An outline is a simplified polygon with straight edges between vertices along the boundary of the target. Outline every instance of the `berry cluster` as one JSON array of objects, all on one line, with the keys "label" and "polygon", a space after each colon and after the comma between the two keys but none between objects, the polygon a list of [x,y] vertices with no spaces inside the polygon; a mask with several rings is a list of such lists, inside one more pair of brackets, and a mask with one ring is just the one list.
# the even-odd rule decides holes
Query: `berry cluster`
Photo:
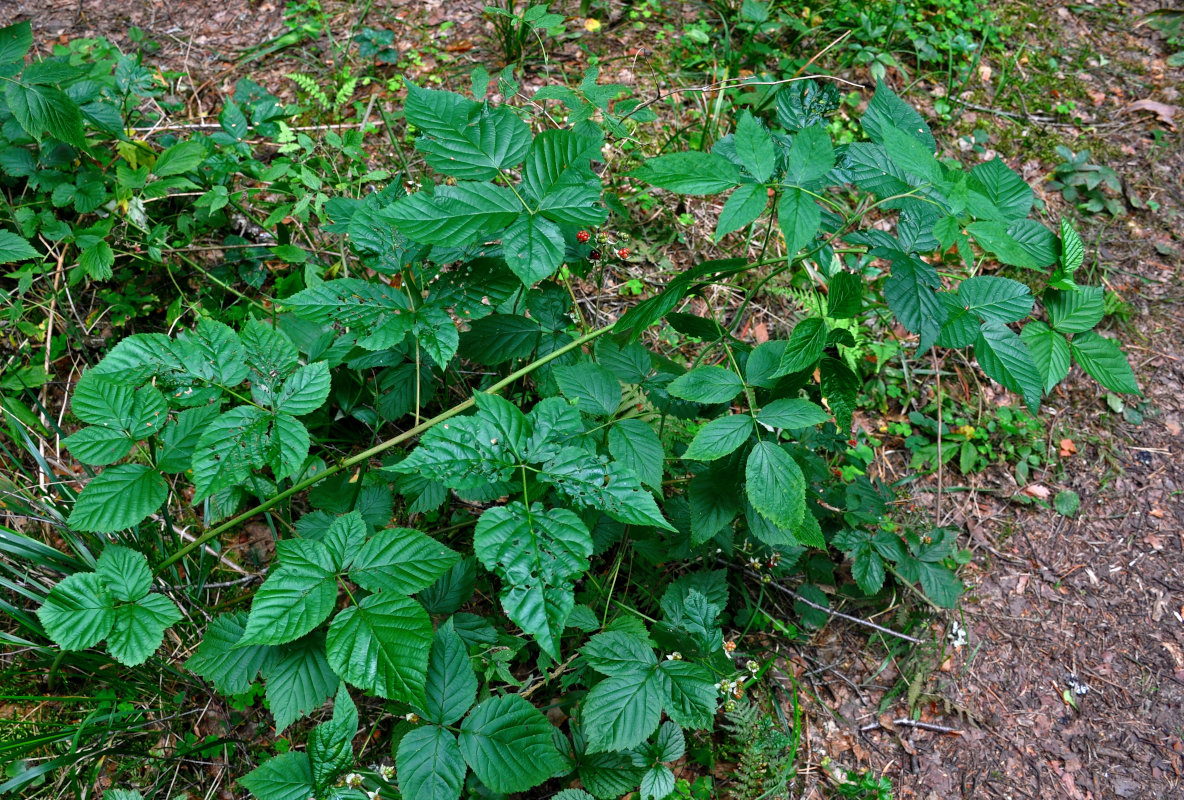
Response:
[{"label": "berry cluster", "polygon": [[[600,247],[603,246],[605,252],[614,253],[619,259],[624,260],[630,255],[631,251],[628,247],[619,247],[610,234],[600,231],[595,234],[595,242],[597,246],[590,251],[588,258],[592,261],[599,261],[603,256]],[[576,235],[577,243],[586,244],[594,237],[588,230],[579,230]]]}]

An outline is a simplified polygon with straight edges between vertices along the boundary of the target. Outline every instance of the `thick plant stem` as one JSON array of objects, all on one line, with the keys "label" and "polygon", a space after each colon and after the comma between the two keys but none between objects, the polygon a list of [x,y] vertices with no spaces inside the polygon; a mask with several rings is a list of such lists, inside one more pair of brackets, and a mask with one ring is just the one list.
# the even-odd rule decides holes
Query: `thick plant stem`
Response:
[{"label": "thick plant stem", "polygon": [[[398,435],[382,442],[290,487],[251,509],[207,531],[192,542],[168,557],[155,569],[158,574],[208,542],[236,526],[288,498],[307,489],[321,480],[365,461],[425,432],[432,427],[462,413],[475,405],[475,398],[470,398]],[[485,393],[496,393],[548,363],[586,344],[611,330],[611,325],[587,333],[561,348],[521,368],[489,387]]]}]

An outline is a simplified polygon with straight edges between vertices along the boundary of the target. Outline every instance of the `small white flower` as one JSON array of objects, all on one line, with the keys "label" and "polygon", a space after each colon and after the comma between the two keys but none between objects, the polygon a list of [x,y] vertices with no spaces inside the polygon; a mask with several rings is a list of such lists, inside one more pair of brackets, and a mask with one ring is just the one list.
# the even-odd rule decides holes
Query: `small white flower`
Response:
[{"label": "small white flower", "polygon": [[394,767],[390,765],[384,765],[380,768],[379,773],[384,780],[389,782],[393,780],[395,773]]},{"label": "small white flower", "polygon": [[684,659],[681,653],[677,651],[674,651],[666,656],[666,660],[671,661],[680,661]]},{"label": "small white flower", "polygon": [[345,783],[347,787],[357,789],[361,788],[363,784],[363,779],[360,774],[351,772],[345,776]]},{"label": "small white flower", "polygon": [[754,675],[759,671],[760,665],[754,660],[749,660],[746,665],[748,672]]}]

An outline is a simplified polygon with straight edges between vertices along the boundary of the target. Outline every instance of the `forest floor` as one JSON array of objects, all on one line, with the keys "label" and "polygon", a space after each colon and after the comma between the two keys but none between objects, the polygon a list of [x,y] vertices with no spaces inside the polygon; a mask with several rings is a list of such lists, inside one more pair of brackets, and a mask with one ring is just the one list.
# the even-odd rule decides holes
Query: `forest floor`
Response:
[{"label": "forest floor", "polygon": [[[1079,374],[1066,381],[1046,403],[1047,441],[1055,466],[1035,470],[1022,486],[1002,468],[962,479],[958,491],[936,494],[933,480],[917,485],[915,502],[945,524],[958,525],[975,557],[962,573],[969,589],[957,613],[933,618],[933,645],[902,653],[868,646],[864,630],[836,625],[785,646],[785,666],[807,690],[802,797],[821,797],[825,761],[889,776],[899,798],[1063,798],[1087,800],[1184,797],[1184,299],[1184,114],[1173,120],[1184,84],[1181,69],[1168,67],[1162,38],[1149,27],[1132,24],[1155,3],[1060,5],[1054,2],[1009,0],[998,13],[1027,19],[1007,48],[1047,49],[1054,28],[1064,61],[1083,65],[1067,76],[1084,98],[1075,121],[1029,115],[1009,99],[980,94],[958,129],[989,124],[1001,132],[999,155],[1036,185],[1050,222],[1066,207],[1063,197],[1037,180],[1051,171],[1048,141],[1086,149],[1117,171],[1140,206],[1119,217],[1086,216],[1087,271],[1130,305],[1132,313],[1108,332],[1123,341],[1145,394],[1121,407]],[[0,0],[0,20],[31,18],[38,42],[101,35],[125,46],[133,24],[162,46],[152,61],[191,76],[182,92],[193,121],[207,121],[237,78],[248,75],[274,92],[283,89],[284,73],[303,68],[300,58],[286,52],[256,62],[238,63],[235,55],[286,32],[282,0]],[[379,2],[366,5],[370,18],[401,22],[399,47],[421,48],[419,72],[461,76],[484,59],[488,33],[479,2]],[[613,79],[632,84],[639,97],[652,93],[650,33],[609,23],[600,32],[599,52],[627,55],[612,62]],[[577,48],[554,52],[550,67],[578,76],[586,66]],[[1053,511],[1051,498],[1066,488],[1081,496],[1080,511],[1070,518]],[[1073,706],[1065,699],[1071,675],[1090,688]],[[1044,92],[1035,58],[1029,72],[1012,79]],[[925,108],[925,85],[917,84],[906,97]],[[966,644],[950,645],[955,622],[966,630]],[[938,139],[952,145],[957,132],[937,127]],[[867,73],[847,77],[869,84]]]}]

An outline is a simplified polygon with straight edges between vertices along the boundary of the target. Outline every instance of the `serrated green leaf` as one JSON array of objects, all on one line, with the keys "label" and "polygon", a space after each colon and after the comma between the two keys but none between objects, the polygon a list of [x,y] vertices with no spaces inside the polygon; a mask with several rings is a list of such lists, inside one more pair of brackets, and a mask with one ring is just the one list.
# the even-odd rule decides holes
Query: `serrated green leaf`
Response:
[{"label": "serrated green leaf", "polygon": [[937,339],[937,344],[942,347],[959,348],[972,346],[977,337],[981,319],[968,310],[957,294],[948,292],[937,292],[937,298],[945,309],[945,318]]},{"label": "serrated green leaf", "polygon": [[331,624],[326,642],[327,657],[334,671],[352,684],[385,698],[423,706],[428,658],[433,634],[431,620],[421,606],[410,599],[388,592],[367,596],[356,605],[339,613]]},{"label": "serrated green leaf", "polygon": [[441,725],[453,725],[469,710],[476,698],[478,683],[469,658],[467,647],[451,626],[441,626],[435,633],[430,654],[425,691],[425,703],[421,710],[421,716],[428,721]]},{"label": "serrated green leaf", "polygon": [[1024,219],[1030,212],[1035,198],[1031,188],[998,157],[976,165],[970,170],[969,194],[969,210],[978,219],[1008,222]]},{"label": "serrated green leaf", "polygon": [[554,371],[554,378],[563,395],[574,402],[581,411],[597,416],[610,416],[616,412],[621,402],[621,387],[616,377],[605,368],[597,364],[585,362],[576,364],[558,367]]},{"label": "serrated green leaf", "polygon": [[104,466],[115,463],[128,455],[135,442],[124,430],[97,426],[87,427],[65,438],[62,442],[76,459],[82,463],[95,466]]},{"label": "serrated green leaf", "polygon": [[198,441],[193,461],[193,477],[195,488],[194,501],[201,500],[217,491],[240,484],[250,476],[252,467],[261,468],[268,461],[270,416],[263,410],[249,406],[241,406],[227,411],[207,426]]},{"label": "serrated green leaf", "polygon": [[1021,330],[1021,337],[1038,369],[1043,381],[1044,393],[1048,393],[1067,376],[1071,365],[1071,353],[1069,344],[1065,337],[1040,321],[1031,321]]},{"label": "serrated green leaf", "polygon": [[32,47],[33,41],[31,22],[27,21],[22,21],[0,28],[0,65],[4,65],[21,62]]},{"label": "serrated green leaf", "polygon": [[825,176],[835,166],[835,156],[832,141],[824,126],[820,125],[813,125],[802,130],[794,136],[788,159],[788,166],[785,178],[787,184],[798,186],[807,186]]},{"label": "serrated green leaf", "polygon": [[862,310],[863,282],[859,276],[846,271],[839,271],[830,277],[828,284],[827,307],[827,316],[836,319],[848,319],[856,317]]},{"label": "serrated green leaf", "polygon": [[747,184],[738,187],[730,194],[718,218],[715,234],[716,242],[728,234],[745,227],[758,218],[768,205],[768,191],[763,185]]},{"label": "serrated green leaf", "polygon": [[346,278],[326,282],[298,293],[283,302],[298,317],[323,324],[336,323],[359,331],[362,335],[358,341],[359,346],[372,350],[383,350],[398,345],[415,323],[408,299],[403,292],[375,283],[359,279]]},{"label": "serrated green leaf", "polygon": [[267,462],[277,479],[292,477],[298,474],[310,448],[310,437],[304,425],[289,414],[277,413],[271,417],[271,426],[264,444]]},{"label": "serrated green leaf", "polygon": [[856,409],[858,393],[862,388],[862,383],[856,374],[844,363],[838,359],[826,357],[822,359],[819,369],[821,382],[822,395],[835,417],[841,431],[848,431],[852,423],[853,414]]},{"label": "serrated green leaf", "polygon": [[882,139],[882,143],[889,158],[909,174],[930,184],[937,184],[943,181],[943,170],[934,155],[934,151],[916,137],[899,129],[892,124],[886,123],[881,125],[878,132]]},{"label": "serrated green leaf", "polygon": [[622,631],[609,631],[592,636],[580,652],[589,666],[607,676],[614,676],[648,670],[657,664],[657,659],[651,646],[640,637],[630,632]]},{"label": "serrated green leaf", "polygon": [[115,599],[101,578],[93,572],[80,572],[68,576],[53,587],[37,614],[48,636],[64,650],[82,650],[92,647],[107,637],[115,621],[114,609]]},{"label": "serrated green leaf", "polygon": [[890,276],[884,281],[883,290],[886,301],[896,317],[907,330],[920,335],[919,349],[923,352],[936,341],[945,320],[945,307],[934,292],[940,285],[940,279],[934,267],[916,256],[898,250],[875,248],[871,254],[890,259],[892,266]]},{"label": "serrated green leaf", "polygon": [[554,274],[563,263],[564,245],[562,234],[555,223],[541,216],[523,212],[503,233],[503,252],[507,265],[527,287]]},{"label": "serrated green leaf", "polygon": [[679,398],[705,404],[728,402],[743,390],[743,383],[736,373],[726,368],[712,365],[698,367],[678,377],[667,386],[667,393]]},{"label": "serrated green leaf", "polygon": [[125,429],[130,421],[135,400],[135,387],[122,382],[112,380],[93,370],[87,370],[76,384],[71,402],[71,409],[78,418],[87,423],[121,429]]},{"label": "serrated green leaf", "polygon": [[798,323],[793,330],[782,355],[778,370],[779,374],[787,374],[812,368],[823,354],[827,341],[828,331],[824,320],[818,317],[810,317]]},{"label": "serrated green leaf", "polygon": [[114,609],[114,623],[107,640],[108,650],[115,659],[127,666],[136,666],[145,662],[162,644],[165,630],[182,618],[180,610],[172,600],[160,594],[149,594],[132,603],[119,605]]},{"label": "serrated green leaf", "polygon": [[658,735],[654,745],[654,750],[657,760],[663,762],[675,762],[685,754],[685,738],[681,727],[672,722],[667,721],[660,727]]},{"label": "serrated green leaf", "polygon": [[278,656],[278,648],[264,645],[236,647],[244,631],[247,616],[245,612],[235,612],[218,616],[210,623],[194,655],[185,662],[185,668],[211,682],[218,691],[225,695],[232,696],[246,692],[258,674],[271,666]]},{"label": "serrated green leaf", "polygon": [[82,114],[79,106],[63,92],[52,86],[24,84],[17,81],[6,81],[5,96],[10,111],[25,132],[40,142],[45,132],[55,139],[80,148],[85,147],[85,140]]},{"label": "serrated green leaf", "polygon": [[205,146],[200,142],[192,141],[185,141],[173,145],[161,153],[157,158],[152,170],[155,175],[162,177],[182,174],[196,169],[205,158],[206,154]]},{"label": "serrated green leaf", "polygon": [[814,240],[821,223],[821,211],[813,197],[797,187],[788,186],[783,188],[777,210],[778,222],[786,242],[787,253],[796,253]]},{"label": "serrated green leaf", "polygon": [[746,109],[740,115],[734,135],[734,144],[737,156],[744,167],[758,183],[763,183],[771,177],[776,167],[776,152],[772,138],[767,129]]},{"label": "serrated green leaf", "polygon": [[1080,267],[1084,260],[1084,246],[1080,237],[1067,219],[1062,218],[1060,224],[1061,238],[1061,253],[1059,261],[1060,267],[1066,274],[1071,275]]},{"label": "serrated green leaf", "polygon": [[100,281],[110,279],[113,274],[114,254],[110,245],[105,241],[99,241],[83,250],[79,255],[79,266],[89,278]]},{"label": "serrated green leaf", "polygon": [[593,687],[584,700],[581,717],[588,744],[586,752],[593,753],[632,748],[646,740],[658,726],[665,697],[663,674],[655,667],[619,673],[602,680]]},{"label": "serrated green leaf", "polygon": [[545,651],[558,659],[558,644],[573,605],[572,580],[588,568],[592,547],[592,536],[578,516],[566,509],[545,509],[537,502],[528,509],[524,503],[514,502],[505,506],[488,509],[480,516],[474,534],[474,552],[486,568],[497,573],[506,585],[501,594],[502,605],[511,620],[536,639]]},{"label": "serrated green leaf", "polygon": [[127,464],[109,467],[88,482],[75,503],[66,523],[76,530],[103,533],[118,531],[138,524],[163,504],[168,494],[168,485],[160,474],[146,465]]},{"label": "serrated green leaf", "polygon": [[13,263],[43,257],[26,239],[10,231],[0,230],[0,264]]},{"label": "serrated green leaf", "polygon": [[589,141],[578,136],[570,130],[547,130],[535,137],[525,163],[522,188],[527,197],[538,205],[535,212],[558,223],[591,227],[602,224],[608,213],[600,203],[601,181],[590,168],[590,156],[596,155],[595,148],[589,148]]},{"label": "serrated green leaf", "polygon": [[327,618],[335,608],[338,589],[336,568],[331,554],[323,543],[305,540],[286,540],[279,545],[280,562],[254,596],[244,635],[240,640],[240,645],[257,644],[281,644],[296,640],[311,631]]},{"label": "serrated green leaf", "polygon": [[738,167],[723,157],[715,154],[695,151],[668,154],[648,159],[642,166],[630,172],[628,176],[648,183],[659,188],[686,195],[705,195],[717,193],[740,184],[740,173]]},{"label": "serrated green leaf", "polygon": [[666,712],[675,723],[684,728],[697,729],[709,729],[715,716],[718,693],[714,686],[712,674],[702,665],[680,660],[666,660],[659,663],[658,668],[669,685],[668,696],[664,702]]},{"label": "serrated green leaf", "polygon": [[467,769],[455,735],[435,725],[429,725],[410,731],[399,742],[396,755],[396,766],[400,789],[403,797],[427,800],[458,800],[462,790]]},{"label": "serrated green leaf", "polygon": [[510,169],[521,163],[531,143],[530,128],[507,107],[483,106],[451,93],[420,88],[407,81],[408,97],[404,112],[408,121],[419,127],[423,135],[415,140],[416,149],[425,154],[425,160],[436,172],[467,180],[488,180],[498,176],[499,170]]},{"label": "serrated green leaf", "polygon": [[242,778],[238,782],[259,800],[308,800],[314,793],[312,768],[309,757],[304,751],[291,751],[271,758]]},{"label": "serrated green leaf", "polygon": [[275,721],[277,733],[281,733],[293,722],[319,708],[338,689],[340,678],[330,666],[326,658],[324,637],[317,633],[276,649],[276,656],[262,667],[266,683],[266,697]]},{"label": "serrated green leaf", "polygon": [[373,593],[384,590],[406,594],[413,594],[428,587],[460,560],[460,554],[419,531],[406,528],[392,528],[379,531],[356,552],[349,570],[349,579]]},{"label": "serrated green leaf", "polygon": [[322,361],[299,367],[284,383],[276,396],[273,407],[288,414],[299,416],[310,413],[320,408],[328,397],[331,381],[328,366]]},{"label": "serrated green leaf", "polygon": [[108,545],[97,560],[95,572],[105,583],[115,599],[125,602],[133,602],[147,595],[150,590],[152,582],[152,574],[146,558],[142,553],[117,545]]},{"label": "serrated green leaf", "polygon": [[455,325],[445,309],[435,304],[425,304],[415,311],[412,333],[417,343],[439,368],[446,369],[455,355],[459,345],[459,334]]},{"label": "serrated green leaf", "polygon": [[662,515],[651,493],[643,489],[636,473],[616,461],[607,464],[578,447],[563,447],[557,455],[544,463],[537,477],[542,481],[557,487],[564,495],[583,506],[598,508],[617,521],[640,525],[652,525],[668,530],[675,530]]},{"label": "serrated green leaf", "polygon": [[340,772],[352,764],[354,759],[352,741],[358,730],[358,711],[344,684],[340,684],[336,694],[332,719],[316,726],[309,735],[307,750],[312,768],[313,782],[318,793],[323,793],[335,780]]},{"label": "serrated green leaf", "polygon": [[1140,394],[1137,382],[1128,361],[1119,344],[1092,331],[1074,335],[1070,343],[1073,359],[1092,377],[1101,385],[1117,393]]},{"label": "serrated green leaf", "polygon": [[485,183],[459,183],[452,186],[445,185],[437,187],[434,194],[417,192],[399,199],[384,212],[402,233],[413,241],[450,247],[465,247],[485,233],[500,233],[523,213],[523,205],[509,188]]},{"label": "serrated green leaf", "polygon": [[528,357],[538,348],[542,334],[538,323],[532,319],[515,315],[494,314],[472,322],[469,331],[461,336],[459,352],[462,356],[487,366],[494,366],[509,361]]},{"label": "serrated green leaf", "polygon": [[1092,329],[1102,320],[1106,312],[1103,287],[1079,286],[1076,290],[1062,291],[1051,289],[1045,292],[1043,298],[1053,328],[1062,333],[1083,333]]},{"label": "serrated green leaf", "polygon": [[643,484],[660,491],[664,469],[665,451],[659,438],[650,425],[640,419],[624,419],[616,421],[609,430],[608,441],[609,451],[613,458],[627,467],[637,474]]},{"label": "serrated green leaf", "polygon": [[1008,389],[1024,397],[1025,402],[1034,413],[1039,409],[1044,381],[1032,357],[1020,337],[1001,323],[990,321],[983,323],[975,343],[975,353],[980,366],[987,375]]},{"label": "serrated green leaf", "polygon": [[687,460],[710,461],[729,455],[746,442],[753,435],[753,424],[752,417],[747,415],[728,415],[711,420],[698,432],[682,457]]},{"label": "serrated green leaf", "polygon": [[958,296],[966,310],[985,320],[992,320],[1002,323],[1018,321],[1031,313],[1034,301],[1027,286],[1012,279],[993,276],[975,276],[962,281],[958,288]]},{"label": "serrated green leaf", "polygon": [[779,526],[793,530],[800,526],[805,509],[805,481],[801,469],[791,456],[780,446],[771,442],[765,441],[756,444],[748,456],[745,469],[746,495],[755,509]]},{"label": "serrated green leaf", "polygon": [[756,416],[757,421],[769,427],[794,430],[804,428],[823,423],[830,419],[830,414],[813,402],[803,399],[792,398],[775,400],[763,407]]},{"label": "serrated green leaf", "polygon": [[534,787],[551,777],[564,763],[554,743],[553,727],[541,713],[523,698],[516,695],[503,695],[485,700],[472,710],[460,726],[459,745],[463,757],[480,780],[491,790],[498,793],[522,792]]},{"label": "serrated green leaf", "polygon": [[883,144],[884,140],[882,130],[885,126],[896,128],[914,138],[930,152],[936,152],[937,148],[935,140],[923,118],[914,108],[903,101],[882,81],[877,81],[876,90],[861,121],[862,125],[870,138],[878,144]]}]

